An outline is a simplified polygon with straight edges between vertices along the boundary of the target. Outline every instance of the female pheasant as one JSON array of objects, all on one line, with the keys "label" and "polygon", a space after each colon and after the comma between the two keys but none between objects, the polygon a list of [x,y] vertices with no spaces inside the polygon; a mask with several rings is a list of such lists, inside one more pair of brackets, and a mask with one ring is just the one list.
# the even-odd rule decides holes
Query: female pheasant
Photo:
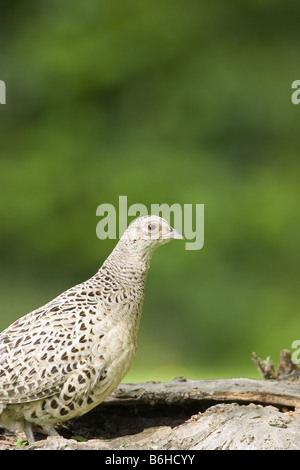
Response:
[{"label": "female pheasant", "polygon": [[144,296],[145,283],[153,251],[159,246],[175,238],[184,238],[181,234],[170,226],[167,221],[157,216],[147,216],[136,219],[126,230],[113,251],[96,274],[88,280],[69,289],[42,307],[26,315],[15,322],[0,334],[0,426],[14,430],[19,429],[24,430],[30,443],[35,441],[32,426],[39,425],[48,435],[58,435],[54,427],[58,423],[83,414],[95,407],[111,394],[131,367],[136,353],[137,336]]}]

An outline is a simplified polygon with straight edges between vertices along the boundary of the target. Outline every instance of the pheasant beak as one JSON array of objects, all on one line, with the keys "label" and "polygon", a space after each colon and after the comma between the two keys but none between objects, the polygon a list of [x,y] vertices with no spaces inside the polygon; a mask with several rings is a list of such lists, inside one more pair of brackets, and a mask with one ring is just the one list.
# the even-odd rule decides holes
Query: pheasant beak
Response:
[{"label": "pheasant beak", "polygon": [[178,239],[185,239],[185,237],[177,230],[173,228],[171,228],[171,238]]}]

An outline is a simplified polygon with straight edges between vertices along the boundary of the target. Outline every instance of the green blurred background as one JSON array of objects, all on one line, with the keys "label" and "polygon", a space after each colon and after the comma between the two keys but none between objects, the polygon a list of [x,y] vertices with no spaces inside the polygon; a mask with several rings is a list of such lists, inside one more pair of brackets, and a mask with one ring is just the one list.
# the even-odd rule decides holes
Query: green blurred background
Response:
[{"label": "green blurred background", "polygon": [[45,303],[68,288],[87,279],[95,273],[115,245],[115,240],[100,241],[96,236],[96,207],[104,202],[118,206],[119,195],[128,195],[128,205],[138,202],[149,206],[154,203],[205,204],[205,244],[201,251],[187,251],[179,241],[166,245],[154,254],[148,280],[136,362],[124,381],[169,380],[180,375],[190,378],[216,378],[238,376],[259,377],[251,358],[252,350],[264,359],[268,354],[277,362],[281,348],[290,348],[293,341],[300,338],[299,292],[300,258],[299,179],[300,175],[299,138],[300,108],[291,103],[291,82],[300,78],[299,61],[300,34],[299,23],[300,6],[291,1],[267,0],[224,1],[166,0],[139,1],[16,0],[1,2],[0,37],[0,77],[7,85],[7,105],[0,105],[0,257],[0,330],[17,318]]}]

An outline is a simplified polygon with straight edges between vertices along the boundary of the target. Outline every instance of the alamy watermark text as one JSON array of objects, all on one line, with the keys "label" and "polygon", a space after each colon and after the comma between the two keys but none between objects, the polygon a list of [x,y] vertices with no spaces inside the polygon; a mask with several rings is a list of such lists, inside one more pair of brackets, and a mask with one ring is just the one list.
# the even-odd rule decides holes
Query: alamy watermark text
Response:
[{"label": "alamy watermark text", "polygon": [[6,86],[4,81],[0,80],[0,104],[6,104]]},{"label": "alamy watermark text", "polygon": [[[107,203],[100,204],[97,208],[96,215],[101,218],[96,227],[96,234],[99,239],[116,239],[121,237],[128,225],[128,217],[136,218],[140,216],[155,215],[159,216],[165,219],[175,227],[179,232],[183,233],[186,240],[185,247],[188,250],[200,250],[204,244],[204,204],[182,204],[176,203],[169,205],[165,203],[159,204],[151,204],[150,212],[145,205],[140,203],[131,204],[128,208],[127,200],[127,196],[119,196],[119,206],[117,211],[114,205]],[[117,232],[117,221],[118,223],[118,235]]]}]

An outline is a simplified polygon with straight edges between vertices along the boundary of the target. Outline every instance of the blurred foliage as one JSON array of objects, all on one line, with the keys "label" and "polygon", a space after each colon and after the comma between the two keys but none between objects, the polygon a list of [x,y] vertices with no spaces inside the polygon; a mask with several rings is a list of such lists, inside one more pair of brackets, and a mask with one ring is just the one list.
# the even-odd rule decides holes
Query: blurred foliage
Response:
[{"label": "blurred foliage", "polygon": [[299,178],[300,174],[299,133],[300,108],[291,103],[291,82],[299,78],[299,5],[289,0],[213,1],[177,0],[127,1],[15,0],[1,2],[0,37],[0,77],[7,85],[7,104],[0,107],[0,156],[1,160],[0,237],[0,330],[9,325],[12,321],[94,274],[115,245],[113,240],[99,241],[96,236],[96,207],[105,202],[118,206],[119,195],[128,195],[128,205],[139,202],[149,206],[153,203],[205,203],[205,245],[201,251],[185,251],[183,242],[174,242],[160,249],[154,255],[148,281],[136,361],[126,380],[168,380],[177,375],[199,378],[241,375],[258,376],[250,360],[252,350],[262,357],[270,355],[277,361],[280,348],[288,348],[300,334],[299,295],[300,253]]}]

